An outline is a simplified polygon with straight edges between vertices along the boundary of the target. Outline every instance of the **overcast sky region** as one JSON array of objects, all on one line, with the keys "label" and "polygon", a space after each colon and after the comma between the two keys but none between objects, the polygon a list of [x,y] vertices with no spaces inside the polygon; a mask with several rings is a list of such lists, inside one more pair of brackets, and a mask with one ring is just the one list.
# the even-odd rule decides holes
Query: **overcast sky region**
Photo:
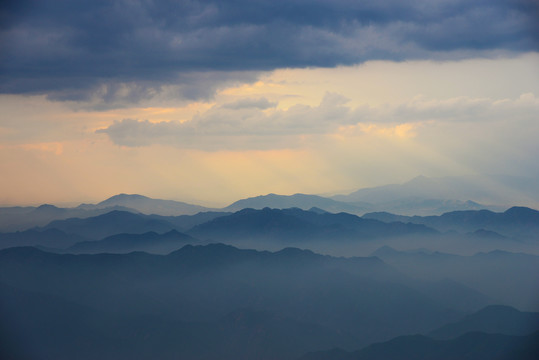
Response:
[{"label": "overcast sky region", "polygon": [[0,3],[0,205],[96,202],[118,193],[130,193],[211,205],[223,205],[244,197],[270,193],[341,193],[364,187],[404,182],[416,176],[472,176],[497,174],[539,178],[539,3],[534,0],[387,0],[373,1],[327,0],[236,0],[232,1],[172,0],[7,0]]}]

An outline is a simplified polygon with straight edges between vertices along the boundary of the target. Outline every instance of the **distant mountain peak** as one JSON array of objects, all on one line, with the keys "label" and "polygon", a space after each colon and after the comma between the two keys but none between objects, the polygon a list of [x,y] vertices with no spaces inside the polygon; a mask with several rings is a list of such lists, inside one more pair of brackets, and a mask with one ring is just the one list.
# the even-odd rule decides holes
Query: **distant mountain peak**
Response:
[{"label": "distant mountain peak", "polygon": [[422,175],[418,175],[407,182],[407,183],[420,182],[424,182],[433,179],[426,176]]},{"label": "distant mountain peak", "polygon": [[223,209],[225,211],[237,211],[245,208],[260,209],[268,207],[272,209],[286,209],[295,207],[305,210],[310,209],[314,207],[322,210],[326,212],[347,212],[356,214],[363,213],[365,209],[361,206],[357,204],[352,204],[338,201],[317,195],[313,195],[301,193],[297,193],[292,195],[281,195],[270,193],[270,194],[247,198],[236,201]]},{"label": "distant mountain peak", "polygon": [[35,209],[41,210],[48,209],[60,209],[54,205],[50,204],[43,204],[39,206]]},{"label": "distant mountain peak", "polygon": [[120,206],[127,207],[146,214],[153,214],[169,216],[188,215],[193,215],[200,212],[210,210],[212,209],[201,206],[173,200],[154,199],[149,197],[137,194],[128,194],[122,193],[113,196],[95,205],[98,208],[114,206]]},{"label": "distant mountain peak", "polygon": [[319,256],[312,251],[307,249],[302,249],[295,247],[286,247],[281,250],[274,253],[283,256],[295,256],[293,257],[300,256],[311,256],[315,255]]},{"label": "distant mountain peak", "polygon": [[43,204],[34,209],[35,214],[36,213],[47,214],[58,214],[62,213],[66,211],[66,209],[57,207],[55,205],[47,204]]},{"label": "distant mountain peak", "polygon": [[384,245],[373,252],[372,251],[371,256],[377,256],[390,255],[399,254],[400,252],[393,248],[387,245]]},{"label": "distant mountain peak", "polygon": [[532,215],[537,216],[539,215],[539,211],[532,209],[528,207],[518,206],[513,206],[504,212],[505,214],[512,215]]},{"label": "distant mountain peak", "polygon": [[107,204],[107,203],[125,200],[150,200],[150,198],[142,195],[137,194],[133,194],[119,193],[121,194],[114,195],[103,201],[98,204],[100,205]]}]

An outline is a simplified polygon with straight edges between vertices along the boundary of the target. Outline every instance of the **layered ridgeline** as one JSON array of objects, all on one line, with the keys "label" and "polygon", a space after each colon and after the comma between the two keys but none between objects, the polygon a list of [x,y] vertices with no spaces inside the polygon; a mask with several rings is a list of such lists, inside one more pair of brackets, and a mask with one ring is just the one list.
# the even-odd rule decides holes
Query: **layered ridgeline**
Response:
[{"label": "layered ridgeline", "polygon": [[385,211],[408,215],[439,215],[446,212],[462,210],[474,210],[487,209],[499,211],[516,204],[522,204],[528,206],[535,207],[539,206],[539,191],[536,180],[532,178],[501,176],[475,177],[433,177],[419,176],[401,184],[393,184],[361,189],[345,195],[337,195],[330,197],[338,201],[342,201],[352,204],[358,203],[362,204],[369,203],[379,210],[372,211]]},{"label": "layered ridgeline", "polygon": [[338,258],[316,254],[310,251],[289,248],[276,252],[242,250],[226,245],[215,244],[204,246],[186,246],[165,256],[144,253],[83,255],[53,254],[33,248],[13,248],[0,251],[0,267],[2,332],[9,341],[2,345],[4,350],[34,358],[98,358],[135,359],[139,358],[244,359],[255,357],[259,359],[294,359],[307,352],[340,347],[349,350],[404,334],[424,333],[461,318],[464,311],[474,311],[487,304],[488,300],[472,290],[454,285],[449,291],[469,304],[468,308],[457,310],[437,300],[437,292],[453,285],[420,282],[408,278],[376,258]]},{"label": "layered ridgeline", "polygon": [[[538,329],[538,315],[500,306],[490,306],[474,313],[489,303],[489,298],[451,281],[427,282],[409,278],[375,257],[338,258],[292,248],[271,252],[238,249],[227,245],[214,244],[205,246],[187,246],[166,256],[143,253],[82,255],[55,254],[28,247],[0,250],[0,309],[2,318],[0,352],[8,358],[102,359],[247,359],[346,358],[391,358],[390,353],[412,358],[417,354],[430,359],[445,353],[451,356],[442,358],[489,358],[492,354],[515,355],[526,350],[533,338],[518,338],[509,336],[524,336]],[[317,352],[335,348],[340,358]],[[426,336],[409,336],[419,332]],[[389,342],[368,346],[379,341]],[[358,352],[352,350],[369,346]],[[473,335],[478,331],[486,334]]]},{"label": "layered ridgeline", "polygon": [[[407,224],[400,222],[388,223],[347,214],[334,214],[316,211],[264,209],[260,210],[246,209],[233,214],[203,213],[194,216],[166,217],[153,216],[123,212],[113,212],[92,218],[56,221],[41,229],[0,235],[0,245],[7,247],[33,245],[49,251],[60,253],[88,254],[103,253],[128,253],[134,251],[143,251],[156,254],[166,254],[189,244],[204,244],[220,242],[251,248],[278,250],[288,246],[295,246],[342,254],[353,254],[363,247],[370,250],[365,254],[376,256],[408,276],[425,281],[456,283],[485,295],[494,303],[514,306],[521,309],[538,311],[539,290],[535,278],[529,274],[539,273],[539,256],[506,251],[493,250],[500,244],[509,247],[519,247],[524,243],[506,239],[500,241],[482,237],[458,236],[439,233],[425,225]],[[463,249],[479,244],[490,250],[466,256],[433,251],[438,247],[455,247],[457,243]],[[436,292],[439,300],[451,299],[453,308],[465,303],[456,299],[450,291],[442,287]],[[431,249],[398,251],[384,244],[388,243],[403,248],[421,245]]]},{"label": "layered ridgeline", "polygon": [[[120,211],[114,211],[98,216],[86,218],[74,218],[53,221],[45,226],[21,232],[0,234],[0,247],[16,246],[18,240],[21,245],[36,245],[52,248],[66,249],[65,244],[72,245],[75,240],[100,240],[117,234],[140,234],[151,232],[162,234],[175,230],[211,242],[226,242],[235,243],[248,241],[263,248],[265,240],[270,247],[280,247],[297,244],[307,245],[319,241],[328,243],[396,237],[411,235],[424,236],[436,234],[438,232],[423,225],[407,224],[396,222],[389,224],[376,220],[364,219],[354,215],[344,213],[334,214],[316,211],[306,211],[295,208],[282,210],[265,208],[261,210],[245,209],[232,214],[215,212],[208,212],[190,216],[167,217],[163,216],[138,214]],[[60,236],[71,239],[62,243],[56,242],[46,235],[53,230]],[[40,232],[45,236],[39,241]]]},{"label": "layered ridgeline", "polygon": [[[179,218],[183,215],[210,214],[214,213],[213,209],[191,204],[169,200],[153,199],[140,195],[119,194],[97,204],[82,204],[76,207],[70,208],[62,208],[47,204],[36,207],[0,207],[0,230],[5,232],[10,231],[21,231],[36,227],[42,227],[55,220],[63,220],[75,218],[81,219],[94,217],[114,211],[123,212],[129,212],[135,214],[155,215],[159,217],[170,218]],[[219,211],[221,214],[225,211]]]},{"label": "layered ridgeline", "polygon": [[65,252],[81,254],[110,253],[127,253],[135,251],[141,251],[156,254],[167,254],[182,247],[187,244],[193,244],[198,242],[198,240],[186,234],[173,230],[171,230],[165,233],[161,234],[152,231],[140,234],[129,234],[123,233],[109,236],[99,241],[87,241],[79,242],[67,248]]},{"label": "layered ridgeline", "polygon": [[[492,251],[498,249],[514,252],[536,252],[539,248],[539,212],[530,208],[514,207],[506,211],[498,213],[485,210],[452,212],[437,216],[423,217],[419,216],[409,217],[387,213],[370,213],[361,217],[345,213],[330,213],[317,208],[303,210],[298,208],[282,209],[244,209],[234,213],[222,212],[203,212],[193,215],[170,216],[150,215],[116,210],[96,216],[52,221],[44,226],[22,231],[0,233],[0,248],[19,246],[38,246],[59,251],[92,252],[89,247],[71,247],[79,242],[101,240],[111,236],[123,234],[142,234],[152,232],[161,235],[174,231],[193,237],[189,242],[222,242],[254,248],[275,250],[287,246],[309,247],[320,252],[343,255],[352,253],[367,255],[384,244],[401,249],[427,248],[432,251],[467,254]],[[146,246],[142,240],[130,247],[126,239],[124,251],[120,245],[113,252],[144,251],[155,252],[151,246]],[[179,249],[171,243],[168,251]],[[149,234],[146,241],[152,241]],[[156,252],[164,253],[164,248]]]},{"label": "layered ridgeline", "polygon": [[280,209],[296,207],[305,210],[316,208],[335,213],[344,212],[360,215],[370,212],[386,211],[402,215],[438,215],[453,211],[490,209],[498,212],[517,204],[535,207],[539,206],[539,194],[535,182],[529,179],[503,177],[484,179],[471,179],[454,177],[438,178],[429,178],[420,176],[404,183],[361,189],[346,195],[323,196],[304,194],[285,195],[271,194],[241,199],[223,208],[210,208],[194,204],[171,200],[155,199],[136,194],[118,194],[96,204],[84,204],[71,208],[61,208],[51,205],[44,205],[37,207],[0,207],[0,231],[5,232],[28,229],[37,226],[43,226],[54,220],[92,217],[115,210],[126,211],[151,215],[171,216],[192,215],[202,212],[235,212],[246,208],[261,209],[266,207]]},{"label": "layered ridgeline", "polygon": [[[359,213],[378,209],[375,203],[299,194],[288,196],[270,195],[241,200],[222,210],[123,194],[94,205],[63,209],[48,205],[35,208],[0,208],[0,216],[0,295],[0,358],[26,359],[154,359],[340,359],[409,358],[438,359],[537,358],[536,338],[539,291],[535,275],[539,270],[539,211],[523,207],[512,207],[505,211],[463,210],[428,216],[406,216],[386,212]],[[431,208],[441,203],[425,199]],[[476,203],[464,202],[464,206],[475,207]],[[414,182],[425,185],[422,178]]]},{"label": "layered ridgeline", "polygon": [[438,230],[442,232],[454,231],[462,233],[469,233],[488,238],[495,239],[512,238],[522,240],[539,238],[539,211],[525,207],[513,207],[503,212],[495,212],[487,210],[471,211],[457,211],[445,213],[440,216],[407,216],[397,215],[386,212],[370,213],[363,215],[363,218],[370,219],[374,219],[386,222],[391,222],[398,221],[406,223],[421,224]]}]

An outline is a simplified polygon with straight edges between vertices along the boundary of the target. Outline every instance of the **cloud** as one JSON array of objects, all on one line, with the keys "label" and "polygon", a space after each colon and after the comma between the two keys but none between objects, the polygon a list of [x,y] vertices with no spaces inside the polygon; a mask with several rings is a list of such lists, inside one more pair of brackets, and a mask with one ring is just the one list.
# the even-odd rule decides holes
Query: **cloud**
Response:
[{"label": "cloud", "polygon": [[157,143],[189,148],[215,149],[260,148],[289,147],[291,143],[281,143],[284,138],[307,134],[320,134],[331,132],[341,125],[349,124],[349,108],[345,105],[348,100],[340,95],[333,93],[326,93],[319,105],[315,107],[304,105],[295,105],[286,110],[273,109],[268,113],[263,110],[275,106],[266,99],[245,99],[219,106],[214,106],[204,113],[196,115],[190,121],[170,121],[152,122],[148,120],[125,119],[115,122],[107,128],[97,130],[96,132],[107,134],[114,143],[123,146],[145,146]]},{"label": "cloud", "polygon": [[418,96],[409,102],[389,107],[379,108],[367,107],[356,109],[356,116],[370,119],[370,121],[402,123],[425,121],[446,122],[490,122],[503,120],[536,118],[535,114],[539,113],[539,100],[533,93],[526,93],[515,99],[499,99],[460,97],[439,100],[435,99],[429,99],[423,96]]},{"label": "cloud", "polygon": [[217,105],[187,121],[168,121],[154,122],[147,120],[125,119],[116,122],[96,132],[108,135],[116,145],[133,147],[157,144],[206,150],[239,149],[270,149],[299,146],[302,136],[336,134],[346,136],[367,133],[405,138],[415,135],[414,129],[421,123],[431,123],[450,124],[511,122],[515,127],[517,123],[535,121],[539,108],[539,99],[532,94],[523,94],[519,98],[496,100],[484,98],[470,98],[464,97],[441,100],[432,100],[421,97],[416,98],[409,102],[394,105],[368,106],[353,108],[347,105],[348,99],[337,93],[326,93],[318,106],[295,105],[285,110],[270,107],[271,103],[266,99],[255,99],[249,98],[222,105]]},{"label": "cloud", "polygon": [[270,108],[277,107],[277,102],[271,102],[266,98],[261,98],[257,99],[245,98],[247,99],[242,99],[232,103],[225,104],[221,107],[228,109],[234,109],[238,110],[239,109],[254,108],[264,110]]},{"label": "cloud", "polygon": [[[291,0],[282,3],[268,0],[223,2],[215,0],[151,1],[136,0],[84,1],[65,0],[55,1],[20,0],[2,2],[0,6],[0,93],[23,94],[48,94],[52,99],[101,102],[113,107],[158,96],[172,88],[177,90],[168,93],[180,98],[208,99],[218,87],[232,79],[227,73],[249,71],[252,75],[237,81],[249,81],[256,72],[278,69],[315,66],[328,67],[360,63],[368,60],[446,59],[465,56],[487,56],[498,51],[525,52],[538,50],[539,41],[537,20],[539,6],[534,0],[497,0],[463,1],[430,0],[361,2],[346,0],[323,0],[313,1]],[[205,73],[213,74],[204,80]]]}]

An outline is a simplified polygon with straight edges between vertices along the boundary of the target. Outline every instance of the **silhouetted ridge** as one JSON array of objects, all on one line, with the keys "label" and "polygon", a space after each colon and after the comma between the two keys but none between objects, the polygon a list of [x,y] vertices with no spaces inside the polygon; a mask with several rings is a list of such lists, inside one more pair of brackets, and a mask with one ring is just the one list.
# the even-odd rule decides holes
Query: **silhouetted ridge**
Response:
[{"label": "silhouetted ridge", "polygon": [[188,232],[195,237],[217,241],[227,241],[232,242],[240,240],[268,240],[286,242],[324,241],[344,241],[384,237],[413,235],[432,235],[438,232],[423,225],[413,224],[407,224],[396,222],[387,224],[377,220],[364,219],[348,213],[320,213],[302,210],[298,208],[280,209],[264,208],[260,210],[250,209],[244,209],[232,214],[223,216],[196,226]]},{"label": "silhouetted ridge", "polygon": [[56,228],[61,230],[69,234],[77,234],[91,238],[97,239],[101,239],[108,236],[123,233],[143,233],[151,231],[159,233],[168,232],[176,227],[163,217],[155,217],[123,211],[114,210],[105,214],[88,218],[72,218],[64,220],[55,220],[44,227],[45,229]]},{"label": "silhouetted ridge", "polygon": [[37,211],[60,211],[65,209],[61,209],[53,205],[49,204],[43,204],[39,206],[34,210]]},{"label": "silhouetted ridge", "polygon": [[55,228],[40,231],[35,229],[11,233],[0,233],[0,249],[12,247],[31,246],[41,246],[51,248],[61,249],[69,247],[78,242],[84,241],[88,239],[75,235],[69,235]]},{"label": "silhouetted ridge", "polygon": [[109,205],[107,204],[111,203],[115,204],[117,201],[136,200],[150,200],[150,198],[142,195],[136,194],[128,194],[122,193],[110,197],[107,199],[97,204],[100,205]]},{"label": "silhouetted ridge", "polygon": [[515,206],[505,211],[504,214],[507,218],[511,219],[515,219],[522,222],[527,223],[539,223],[539,211],[526,207]]},{"label": "silhouetted ridge", "polygon": [[236,211],[247,208],[260,209],[267,207],[275,209],[298,208],[306,210],[314,207],[331,212],[340,212],[344,211],[352,213],[362,213],[367,209],[364,204],[352,204],[338,201],[320,196],[307,194],[279,195],[273,194],[258,196],[239,200],[224,208],[225,211]]},{"label": "silhouetted ridge", "polygon": [[172,230],[161,235],[153,231],[140,234],[126,234],[124,233],[110,236],[98,241],[90,241],[80,242],[67,249],[68,252],[79,253],[97,253],[101,252],[114,253],[126,253],[134,251],[143,251],[158,254],[167,254],[182,247],[187,243],[197,243],[198,240],[186,234],[181,233],[176,230]]},{"label": "silhouetted ridge", "polygon": [[35,247],[29,246],[25,246],[23,247],[13,247],[6,249],[0,250],[0,256],[8,258],[12,257],[19,258],[32,257],[49,256],[57,256],[46,252]]},{"label": "silhouetted ridge", "polygon": [[211,268],[236,264],[250,260],[254,260],[259,258],[265,254],[254,250],[249,250],[239,249],[232,246],[219,243],[214,244],[204,245],[187,245],[176,251],[170,253],[167,257],[184,266],[198,268]]},{"label": "silhouetted ridge", "polygon": [[480,237],[486,235],[485,231],[491,231],[491,238],[498,237],[501,241],[502,237],[531,238],[536,238],[539,231],[539,211],[525,207],[512,207],[506,211],[499,213],[486,210],[472,210],[448,212],[438,216],[401,216],[383,212],[379,213],[369,213],[364,215],[363,218],[370,219],[374,219],[387,222],[396,221],[418,224],[422,224],[440,231],[457,231],[466,233],[470,232],[473,233],[478,230],[484,231],[474,234]]},{"label": "silhouetted ridge", "polygon": [[322,255],[316,254],[310,250],[306,249],[304,250],[297,248],[292,247],[288,247],[274,253],[276,255],[284,257],[299,257],[297,256],[306,257],[312,257],[314,256],[319,257],[323,257]]},{"label": "silhouetted ridge", "polygon": [[202,206],[190,204],[183,202],[171,200],[154,199],[144,196],[136,194],[118,194],[107,199],[91,207],[120,206],[124,206],[135,209],[145,214],[156,214],[164,216],[193,215],[199,212],[210,210],[210,209]]}]

